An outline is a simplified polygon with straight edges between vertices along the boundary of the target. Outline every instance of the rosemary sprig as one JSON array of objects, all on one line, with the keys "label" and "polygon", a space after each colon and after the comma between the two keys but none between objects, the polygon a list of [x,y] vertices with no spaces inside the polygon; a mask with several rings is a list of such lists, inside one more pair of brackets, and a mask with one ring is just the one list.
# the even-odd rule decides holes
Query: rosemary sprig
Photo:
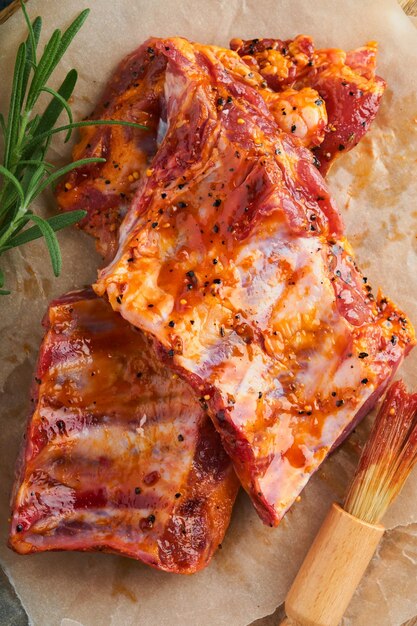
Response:
[{"label": "rosemary sprig", "polygon": [[[65,31],[55,30],[40,56],[37,51],[43,22],[39,16],[31,24],[24,3],[20,0],[28,31],[27,39],[18,47],[13,77],[9,108],[7,119],[0,113],[0,128],[4,141],[3,161],[0,167],[0,256],[9,250],[43,236],[47,246],[55,276],[60,274],[62,263],[60,248],[55,232],[80,220],[86,215],[86,211],[78,210],[44,219],[30,209],[31,203],[48,187],[54,184],[59,177],[74,169],[91,163],[104,162],[102,158],[84,158],[60,168],[56,168],[47,161],[46,156],[53,135],[67,130],[64,142],[68,141],[74,128],[91,125],[126,125],[144,129],[142,125],[124,121],[110,120],[97,120],[74,122],[69,102],[77,81],[77,71],[71,68],[57,91],[47,84],[51,75],[63,56],[68,47],[88,16],[89,9],[82,11]],[[48,93],[52,98],[43,113],[35,112],[39,97],[43,93]],[[54,127],[63,110],[68,118],[68,124]],[[4,276],[0,268],[0,295],[11,293],[4,289]]]}]

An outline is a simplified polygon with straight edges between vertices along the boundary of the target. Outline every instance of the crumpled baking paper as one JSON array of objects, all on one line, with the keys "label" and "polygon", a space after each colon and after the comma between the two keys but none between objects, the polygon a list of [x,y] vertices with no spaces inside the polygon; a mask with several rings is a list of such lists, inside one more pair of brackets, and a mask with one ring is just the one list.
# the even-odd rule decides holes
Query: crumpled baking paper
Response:
[{"label": "crumpled baking paper", "polygon": [[[22,557],[10,552],[5,545],[8,527],[9,501],[14,465],[29,408],[28,390],[42,332],[40,322],[49,300],[65,291],[93,281],[99,261],[92,240],[72,228],[59,235],[64,257],[63,275],[54,280],[43,242],[34,242],[1,258],[13,295],[0,299],[0,385],[4,394],[0,404],[0,560],[35,626],[243,626],[272,613],[280,605],[332,500],[341,500],[358,459],[361,444],[370,426],[366,420],[314,476],[296,504],[276,530],[262,525],[245,494],[240,495],[224,545],[206,570],[189,578],[158,572],[132,560],[105,554],[52,553]],[[328,180],[340,206],[359,264],[375,289],[379,285],[417,321],[417,32],[394,0],[347,0],[335,3],[331,0],[216,0],[197,1],[187,0],[30,0],[27,6],[31,16],[43,15],[45,37],[56,27],[65,27],[79,11],[89,5],[92,13],[65,56],[55,76],[56,84],[72,66],[79,70],[79,80],[72,105],[77,120],[88,114],[116,63],[149,36],[182,35],[201,42],[227,45],[229,37],[291,37],[299,33],[313,34],[317,45],[352,48],[374,39],[380,43],[379,72],[390,84],[373,130],[352,153],[343,156],[331,172]],[[343,620],[343,626],[398,626],[417,614],[417,486],[415,473],[386,517],[387,532]],[[20,11],[0,27],[0,107],[4,112],[17,45],[26,34],[22,15]],[[417,389],[417,348],[400,370],[409,386]],[[55,138],[50,157],[59,163],[68,160],[70,146]],[[34,208],[45,215],[53,209],[53,198],[45,197]]]}]

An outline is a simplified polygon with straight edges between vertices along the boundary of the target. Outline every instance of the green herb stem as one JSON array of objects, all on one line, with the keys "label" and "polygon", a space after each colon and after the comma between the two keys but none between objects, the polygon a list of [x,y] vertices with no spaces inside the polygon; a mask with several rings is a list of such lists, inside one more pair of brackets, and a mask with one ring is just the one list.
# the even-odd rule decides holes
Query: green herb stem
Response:
[{"label": "green herb stem", "polygon": [[[121,120],[86,120],[74,123],[69,101],[77,81],[77,72],[73,69],[69,71],[58,89],[52,88],[47,82],[64,55],[68,47],[88,16],[89,9],[82,11],[65,31],[55,30],[41,54],[37,54],[43,20],[38,16],[31,24],[25,5],[21,0],[21,5],[28,30],[27,40],[20,44],[17,52],[7,118],[0,113],[0,130],[4,139],[4,155],[0,170],[0,256],[11,249],[43,236],[49,252],[54,273],[58,277],[62,266],[61,252],[55,232],[80,220],[87,215],[85,211],[78,210],[44,219],[30,210],[32,201],[65,174],[76,168],[106,161],[101,158],[87,158],[76,161],[61,168],[55,168],[45,159],[53,135],[66,131],[64,141],[68,141],[73,129],[86,126],[103,125],[120,125],[146,130],[143,125]],[[42,113],[33,113],[41,93],[46,93],[52,98]],[[55,128],[57,121],[62,112],[66,113],[69,123]],[[0,296],[10,293],[4,289],[4,275],[0,267]]]}]

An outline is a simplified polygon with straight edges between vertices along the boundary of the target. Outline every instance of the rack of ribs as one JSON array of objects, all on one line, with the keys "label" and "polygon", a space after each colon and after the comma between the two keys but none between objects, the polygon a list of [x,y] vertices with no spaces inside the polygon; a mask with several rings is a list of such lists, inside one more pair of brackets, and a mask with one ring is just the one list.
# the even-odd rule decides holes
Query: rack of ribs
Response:
[{"label": "rack of ribs", "polygon": [[211,422],[189,385],[164,368],[151,352],[146,336],[112,311],[108,303],[89,289],[68,294],[50,304],[44,323],[46,331],[40,352],[32,389],[33,411],[28,423],[25,444],[19,461],[9,545],[21,554],[55,550],[105,551],[132,557],[159,569],[180,573],[192,573],[206,566],[223,537],[229,522],[238,484],[232,465]]},{"label": "rack of ribs", "polygon": [[153,40],[152,53],[167,60],[162,110],[166,132],[139,185],[120,230],[119,245],[115,258],[100,274],[94,288],[98,294],[107,296],[114,310],[153,339],[154,350],[161,360],[193,387],[207,408],[240,479],[264,522],[276,525],[314,472],[377,400],[415,340],[412,327],[406,316],[383,294],[374,295],[355,263],[340,216],[310,150],[279,127],[260,90],[247,79],[247,64],[234,52],[177,39]]}]

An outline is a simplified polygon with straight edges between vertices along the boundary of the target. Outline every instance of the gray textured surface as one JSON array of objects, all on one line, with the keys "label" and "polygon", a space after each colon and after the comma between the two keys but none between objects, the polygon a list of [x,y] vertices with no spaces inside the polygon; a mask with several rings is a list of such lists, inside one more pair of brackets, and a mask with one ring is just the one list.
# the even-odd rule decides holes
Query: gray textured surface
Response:
[{"label": "gray textured surface", "polygon": [[284,605],[280,605],[273,614],[264,617],[257,620],[248,626],[280,626],[281,622],[285,617]]},{"label": "gray textured surface", "polygon": [[25,611],[20,602],[13,588],[10,584],[3,570],[0,567],[0,626],[28,626],[28,618]]}]

